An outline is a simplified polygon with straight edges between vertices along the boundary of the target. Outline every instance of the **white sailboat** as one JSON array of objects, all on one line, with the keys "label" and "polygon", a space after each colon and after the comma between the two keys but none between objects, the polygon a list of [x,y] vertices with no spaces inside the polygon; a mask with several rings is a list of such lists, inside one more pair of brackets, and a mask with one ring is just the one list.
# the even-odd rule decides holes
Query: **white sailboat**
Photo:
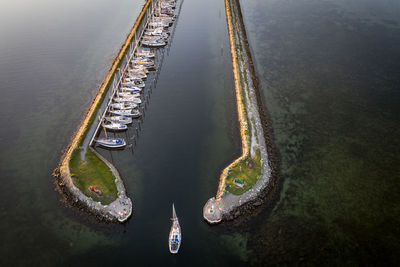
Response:
[{"label": "white sailboat", "polygon": [[169,236],[169,247],[170,253],[174,254],[178,253],[179,247],[180,249],[181,239],[181,230],[177,216],[175,211],[174,204],[172,204],[172,216],[171,221],[172,219],[172,224]]}]

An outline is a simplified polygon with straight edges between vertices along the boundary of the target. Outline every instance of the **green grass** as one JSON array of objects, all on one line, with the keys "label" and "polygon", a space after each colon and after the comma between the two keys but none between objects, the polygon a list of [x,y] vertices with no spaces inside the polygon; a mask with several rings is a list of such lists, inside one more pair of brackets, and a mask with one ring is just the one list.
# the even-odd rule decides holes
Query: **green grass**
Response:
[{"label": "green grass", "polygon": [[[87,150],[86,157],[86,162],[83,162],[80,158],[80,152],[77,148],[73,153],[69,164],[70,168],[71,176],[75,185],[86,195],[96,201],[99,201],[103,204],[108,204],[115,200],[117,196],[117,190],[115,182],[115,178],[108,166],[100,159],[89,149]],[[102,196],[98,196],[97,194],[89,190],[89,186],[93,186],[103,192]]]},{"label": "green grass", "polygon": [[[240,195],[244,193],[253,187],[256,183],[260,177],[261,173],[261,159],[260,150],[257,150],[256,155],[252,158],[250,157],[244,160],[239,163],[234,167],[232,169],[229,173],[226,179],[226,191],[227,191],[235,195]],[[235,179],[238,179],[244,181],[245,185],[241,188],[237,186],[233,183]]]}]

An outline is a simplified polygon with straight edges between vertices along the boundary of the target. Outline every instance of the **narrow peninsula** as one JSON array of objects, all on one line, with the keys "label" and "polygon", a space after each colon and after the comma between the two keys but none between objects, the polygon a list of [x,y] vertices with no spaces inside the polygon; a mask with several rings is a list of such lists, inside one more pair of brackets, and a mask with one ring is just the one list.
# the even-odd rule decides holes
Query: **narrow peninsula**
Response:
[{"label": "narrow peninsula", "polygon": [[140,13],[120,49],[102,83],[98,89],[91,104],[62,156],[58,167],[53,174],[57,178],[58,184],[64,193],[76,204],[82,207],[99,218],[106,221],[113,221],[124,222],[132,215],[133,205],[131,199],[127,196],[124,184],[116,168],[105,158],[96,151],[92,146],[93,141],[99,127],[94,124],[102,114],[101,110],[106,104],[107,97],[110,97],[117,80],[121,81],[122,73],[121,69],[125,69],[130,64],[127,62],[128,55],[133,56],[136,49],[140,41],[140,37],[149,21],[155,8],[155,1],[151,0],[147,0],[144,5]]},{"label": "narrow peninsula", "polygon": [[224,169],[220,176],[218,190],[216,196],[208,200],[203,209],[203,217],[208,223],[213,224],[240,216],[241,213],[240,208],[247,204],[257,205],[261,205],[260,196],[267,190],[272,180],[273,168],[271,167],[266,139],[266,129],[262,105],[259,94],[250,51],[241,14],[240,5],[239,1],[233,0],[225,0],[225,6],[227,23],[229,35],[234,83],[240,135],[241,139],[241,155]]}]

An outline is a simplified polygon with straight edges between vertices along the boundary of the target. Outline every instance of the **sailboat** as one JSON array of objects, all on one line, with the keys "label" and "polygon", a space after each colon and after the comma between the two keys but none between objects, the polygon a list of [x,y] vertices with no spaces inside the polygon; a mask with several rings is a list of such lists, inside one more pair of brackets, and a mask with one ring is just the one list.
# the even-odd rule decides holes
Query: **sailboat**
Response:
[{"label": "sailboat", "polygon": [[172,224],[169,236],[169,247],[170,253],[175,254],[177,254],[180,247],[181,241],[181,230],[177,216],[175,211],[174,204],[172,204],[172,216],[171,221],[172,219]]},{"label": "sailboat", "polygon": [[101,138],[96,140],[97,144],[105,148],[110,148],[110,149],[114,148],[115,149],[120,148],[124,148],[126,145],[126,143],[124,139],[122,138],[111,138],[107,136],[106,127],[105,129],[104,121],[101,121],[105,134],[105,138]]}]

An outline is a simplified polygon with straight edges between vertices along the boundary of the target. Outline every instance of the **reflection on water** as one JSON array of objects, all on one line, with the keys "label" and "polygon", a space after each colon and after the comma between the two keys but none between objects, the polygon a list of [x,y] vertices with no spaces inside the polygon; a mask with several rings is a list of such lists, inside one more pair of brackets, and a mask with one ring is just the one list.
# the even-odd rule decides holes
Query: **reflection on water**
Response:
[{"label": "reflection on water", "polygon": [[372,263],[395,262],[400,248],[399,239],[399,170],[400,121],[399,116],[400,90],[400,45],[400,10],[398,1],[263,1],[241,1],[248,34],[262,85],[265,104],[271,116],[277,145],[282,158],[282,171],[284,182],[280,200],[272,211],[254,218],[248,231],[252,237],[250,247],[254,252],[254,263],[282,264],[305,263],[323,264],[328,262],[340,264],[347,263]]},{"label": "reflection on water", "polygon": [[[0,140],[3,149],[0,155],[1,186],[0,191],[0,205],[2,241],[0,245],[0,266],[25,265],[55,266],[112,265],[162,266],[179,264],[183,266],[232,265],[247,260],[245,243],[239,235],[221,234],[223,227],[211,228],[202,219],[202,208],[205,201],[216,192],[219,172],[239,151],[235,114],[233,83],[223,2],[185,0],[169,52],[165,55],[157,86],[153,89],[149,105],[134,149],[110,153],[105,156],[113,159],[126,183],[127,191],[134,204],[133,217],[124,225],[100,225],[90,216],[75,208],[69,209],[59,202],[60,196],[54,189],[52,172],[68,139],[81,118],[113,57],[129,30],[142,6],[143,1],[67,1],[56,4],[51,1],[41,0],[34,4],[29,1],[7,4],[0,12],[14,14],[0,17],[0,47],[1,115]],[[179,257],[171,257],[167,247],[172,201],[176,207],[183,233]],[[25,24],[14,13],[19,5],[25,20]]]}]

